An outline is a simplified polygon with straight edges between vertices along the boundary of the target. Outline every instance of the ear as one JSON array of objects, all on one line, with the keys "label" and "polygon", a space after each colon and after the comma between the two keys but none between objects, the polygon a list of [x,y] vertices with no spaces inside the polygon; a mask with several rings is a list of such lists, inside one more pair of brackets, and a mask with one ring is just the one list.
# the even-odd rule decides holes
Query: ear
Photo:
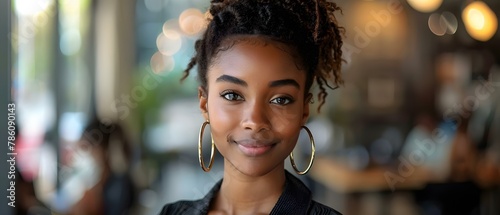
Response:
[{"label": "ear", "polygon": [[310,103],[313,97],[314,96],[310,93],[308,93],[305,98],[304,103],[303,112],[302,121],[302,125],[305,125],[310,115]]},{"label": "ear", "polygon": [[209,119],[208,110],[208,95],[206,91],[200,86],[199,88],[198,86],[198,93],[199,103],[199,107],[202,113],[202,114],[206,121],[210,120]]}]

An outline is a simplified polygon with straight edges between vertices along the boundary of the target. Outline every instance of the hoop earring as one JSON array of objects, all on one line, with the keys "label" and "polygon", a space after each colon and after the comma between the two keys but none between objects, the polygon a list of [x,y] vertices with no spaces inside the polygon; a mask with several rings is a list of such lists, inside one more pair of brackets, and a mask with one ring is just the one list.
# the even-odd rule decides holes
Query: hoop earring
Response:
[{"label": "hoop earring", "polygon": [[214,156],[214,150],[215,146],[213,138],[211,136],[211,149],[210,162],[207,168],[205,165],[202,154],[202,143],[203,135],[206,125],[210,124],[210,123],[207,119],[202,125],[200,129],[199,136],[198,149],[198,153],[199,161],[200,165],[203,170],[203,171],[208,172],[211,170],[213,164]]},{"label": "hoop earring", "polygon": [[290,161],[293,168],[297,174],[302,175],[306,174],[310,169],[312,166],[314,160],[315,152],[315,144],[313,136],[311,132],[306,126],[302,126],[308,134],[310,140],[311,146],[311,157],[307,168],[303,171],[299,171],[296,165],[294,160],[293,151],[290,154]]}]

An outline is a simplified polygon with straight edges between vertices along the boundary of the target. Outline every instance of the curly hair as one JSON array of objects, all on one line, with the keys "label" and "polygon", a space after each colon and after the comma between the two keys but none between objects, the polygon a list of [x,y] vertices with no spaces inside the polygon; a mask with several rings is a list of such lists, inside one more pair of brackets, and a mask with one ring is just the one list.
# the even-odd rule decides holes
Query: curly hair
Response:
[{"label": "curly hair", "polygon": [[[306,72],[306,83],[305,94],[308,93],[314,81],[319,85],[318,101],[319,101],[318,113],[327,95],[325,85],[331,89],[335,89],[344,82],[341,77],[342,53],[342,37],[345,29],[338,25],[334,12],[341,9],[334,3],[323,0],[212,0],[209,10],[212,17],[201,39],[195,41],[195,55],[191,60],[184,72],[183,81],[188,75],[193,66],[198,65],[198,78],[203,89],[207,91],[207,71],[220,51],[229,49],[223,45],[230,37],[237,35],[255,35],[267,37],[274,41],[282,42],[294,49],[298,55],[301,63]],[[334,84],[333,88],[329,83]]]}]

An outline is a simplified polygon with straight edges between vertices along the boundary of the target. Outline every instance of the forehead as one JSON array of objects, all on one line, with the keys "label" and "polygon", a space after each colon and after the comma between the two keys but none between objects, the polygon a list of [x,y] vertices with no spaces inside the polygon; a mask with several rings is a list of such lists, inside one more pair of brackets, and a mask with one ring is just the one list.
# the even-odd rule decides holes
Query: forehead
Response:
[{"label": "forehead", "polygon": [[223,42],[221,46],[221,50],[213,62],[208,73],[208,77],[224,74],[229,74],[238,77],[246,74],[262,76],[298,78],[296,79],[305,78],[305,73],[300,66],[300,59],[297,57],[296,50],[292,47],[283,43],[264,37],[254,36],[236,36]]}]

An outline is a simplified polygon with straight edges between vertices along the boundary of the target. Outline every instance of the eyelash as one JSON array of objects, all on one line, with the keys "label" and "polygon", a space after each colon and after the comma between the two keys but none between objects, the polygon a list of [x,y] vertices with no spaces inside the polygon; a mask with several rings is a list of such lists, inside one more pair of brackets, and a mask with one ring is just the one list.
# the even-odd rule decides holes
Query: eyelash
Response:
[{"label": "eyelash", "polygon": [[[220,95],[223,99],[230,101],[241,101],[245,100],[236,92],[231,90],[225,90],[227,91],[223,91]],[[230,99],[225,96],[229,96],[227,95],[232,95],[236,97],[238,97],[241,99]]]},{"label": "eyelash", "polygon": [[[243,97],[236,92],[231,90],[225,90],[227,91],[223,91],[220,95],[225,100],[234,102],[235,101],[244,101]],[[286,96],[280,96],[282,97],[273,98],[270,102],[271,104],[275,104],[283,106],[291,104],[294,102],[293,98]],[[286,101],[283,103],[277,102],[278,99],[282,99]],[[228,98],[229,97],[226,97],[230,95],[234,98],[232,99]]]},{"label": "eyelash", "polygon": [[[295,101],[292,98],[284,96],[280,97],[278,97],[271,100],[271,103],[284,106],[287,105],[291,104]],[[278,99],[281,99],[288,100],[283,104],[276,102],[272,102]]]}]

